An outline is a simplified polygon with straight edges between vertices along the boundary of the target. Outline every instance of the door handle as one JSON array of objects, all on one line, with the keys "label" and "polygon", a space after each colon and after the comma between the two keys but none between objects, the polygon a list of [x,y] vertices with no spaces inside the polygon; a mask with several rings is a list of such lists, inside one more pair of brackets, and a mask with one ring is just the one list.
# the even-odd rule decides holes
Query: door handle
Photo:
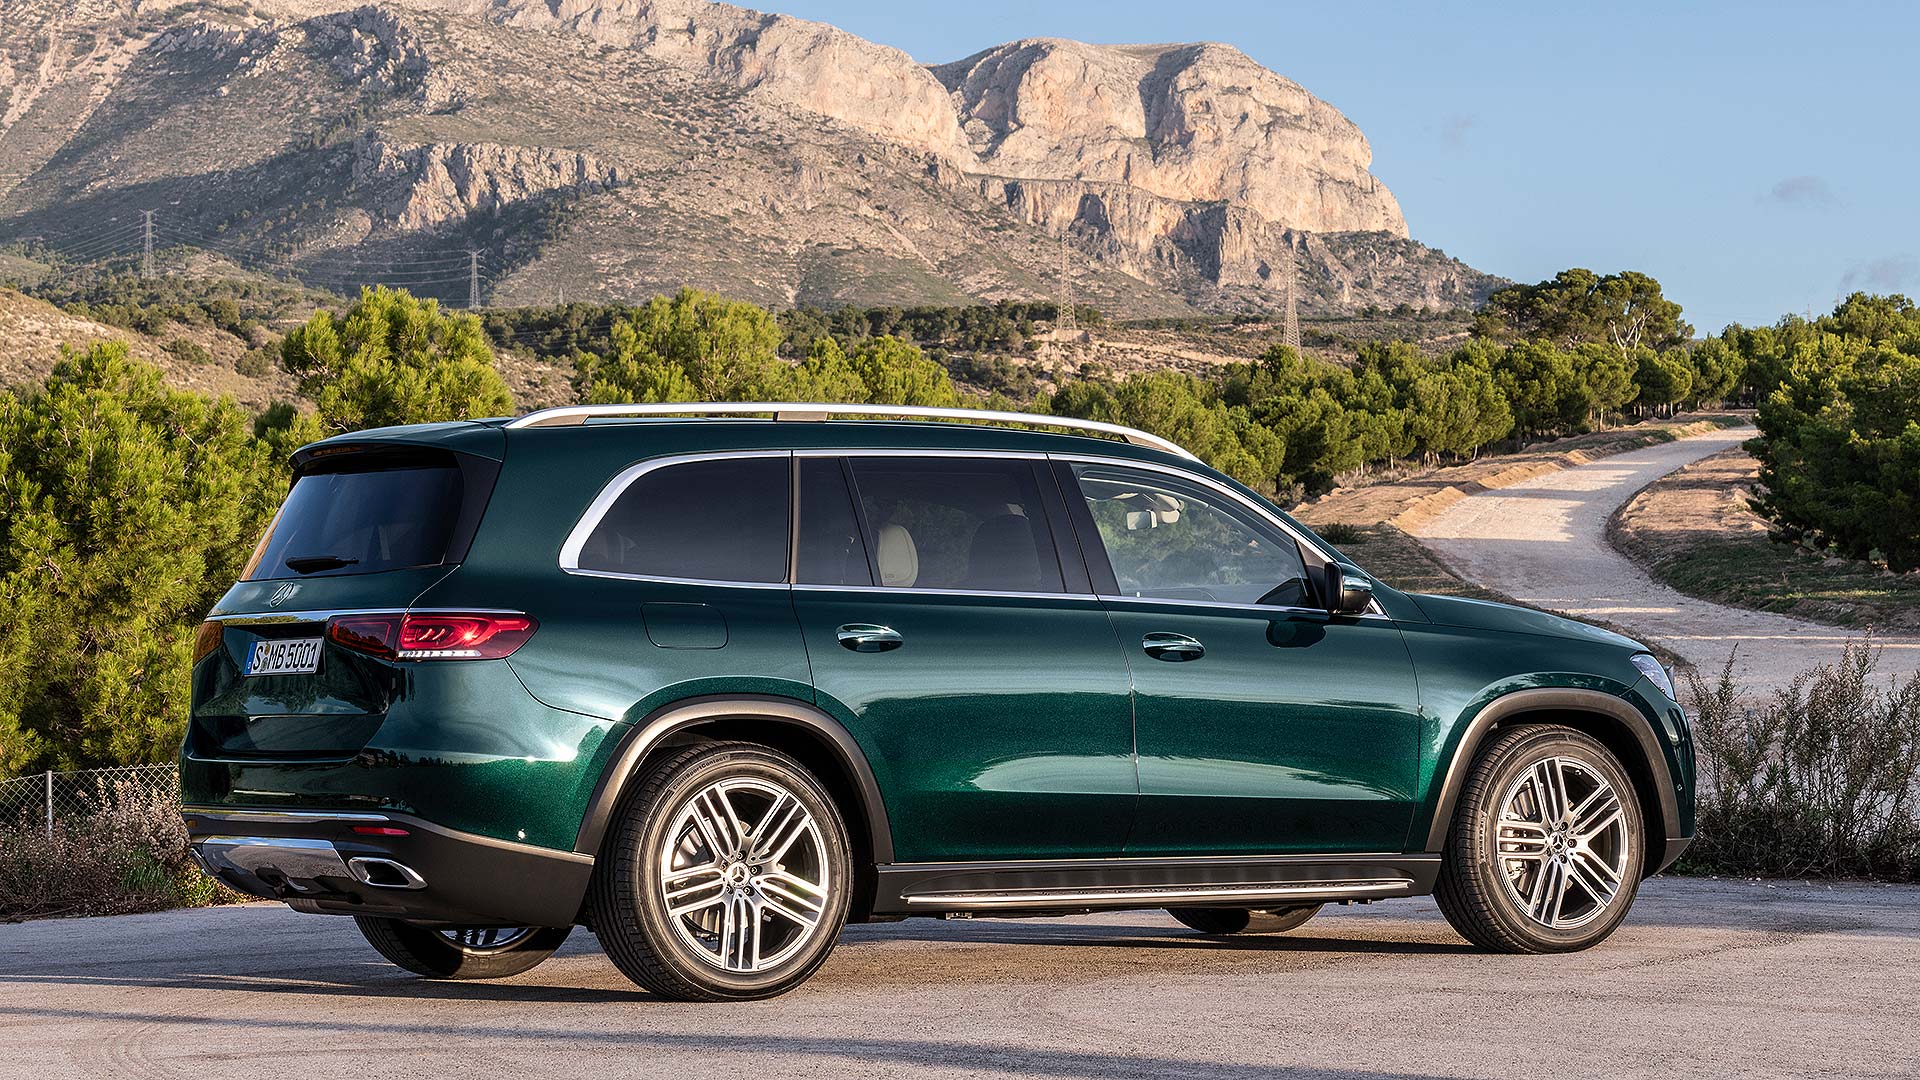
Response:
[{"label": "door handle", "polygon": [[1190,661],[1201,658],[1205,652],[1204,644],[1193,638],[1179,633],[1146,633],[1141,642],[1143,650],[1156,659],[1174,662]]},{"label": "door handle", "polygon": [[844,624],[837,629],[837,640],[843,647],[856,652],[880,652],[898,648],[903,642],[902,635],[890,628],[880,624]]}]

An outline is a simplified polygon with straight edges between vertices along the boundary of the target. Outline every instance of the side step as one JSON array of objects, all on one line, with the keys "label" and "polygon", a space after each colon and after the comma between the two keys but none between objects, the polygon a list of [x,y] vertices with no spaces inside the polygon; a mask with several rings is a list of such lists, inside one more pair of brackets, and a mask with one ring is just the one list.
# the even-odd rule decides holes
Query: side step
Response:
[{"label": "side step", "polygon": [[1409,878],[1346,882],[1281,883],[1228,887],[1206,885],[1070,890],[1014,890],[980,893],[929,893],[905,895],[904,900],[910,905],[941,910],[1032,910],[1045,908],[1103,906],[1156,907],[1168,904],[1193,905],[1252,905],[1262,902],[1287,902],[1374,898],[1408,895]]},{"label": "side step", "polygon": [[944,913],[1103,910],[1173,906],[1260,906],[1415,896],[1430,892],[1439,870],[1439,856],[1423,854],[1283,856],[1150,859],[1123,858],[1082,860],[893,864],[878,867],[878,889],[873,910],[878,914],[939,914]]}]

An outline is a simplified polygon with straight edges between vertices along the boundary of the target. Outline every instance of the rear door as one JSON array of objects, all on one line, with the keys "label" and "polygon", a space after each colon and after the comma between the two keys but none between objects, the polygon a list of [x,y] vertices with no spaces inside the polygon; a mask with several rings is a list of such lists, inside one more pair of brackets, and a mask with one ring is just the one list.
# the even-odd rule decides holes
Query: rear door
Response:
[{"label": "rear door", "polygon": [[1399,852],[1411,819],[1421,723],[1412,661],[1398,629],[1386,618],[1330,616],[1317,597],[1307,565],[1317,554],[1228,489],[1182,472],[1111,463],[1075,462],[1061,481],[1079,487],[1075,508],[1096,588],[1103,594],[1132,670],[1142,803],[1129,854],[1180,856],[1239,854]]},{"label": "rear door", "polygon": [[794,596],[820,705],[839,714],[867,750],[888,803],[897,858],[903,862],[1103,857],[1121,853],[1132,823],[1136,788],[1126,668],[1105,612],[1090,590],[1052,475],[1039,455],[999,456],[882,454],[800,455],[800,516]]}]

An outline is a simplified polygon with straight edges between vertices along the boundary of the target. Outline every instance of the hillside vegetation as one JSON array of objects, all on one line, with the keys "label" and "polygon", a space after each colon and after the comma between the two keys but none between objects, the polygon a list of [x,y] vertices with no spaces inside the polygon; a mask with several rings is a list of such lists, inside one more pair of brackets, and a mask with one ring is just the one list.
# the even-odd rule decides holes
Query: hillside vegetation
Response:
[{"label": "hillside vegetation", "polygon": [[[70,352],[49,372],[0,393],[0,597],[13,617],[0,624],[0,771],[162,759],[180,736],[192,626],[230,581],[286,485],[288,452],[305,441],[370,425],[497,415],[531,404],[507,375],[535,373],[544,402],[809,399],[882,404],[985,405],[1120,422],[1175,439],[1230,475],[1283,501],[1423,463],[1455,462],[1540,439],[1728,400],[1762,400],[1776,419],[1817,384],[1843,392],[1906,355],[1886,328],[1911,317],[1905,299],[1854,297],[1818,326],[1795,321],[1695,343],[1650,278],[1573,272],[1526,289],[1525,318],[1482,318],[1466,337],[1462,321],[1402,315],[1403,324],[1436,329],[1426,341],[1358,340],[1326,360],[1271,343],[1271,328],[1211,322],[1187,331],[1146,324],[1114,332],[1198,333],[1260,350],[1189,371],[1166,367],[1123,372],[1004,350],[1048,339],[1054,312],[1035,306],[777,312],[694,289],[636,305],[452,314],[401,289],[369,289],[355,302],[292,315],[310,296],[267,298],[238,286],[154,285],[152,295],[74,294],[66,302],[108,335]],[[114,333],[154,342],[140,327],[170,336],[194,327],[263,355],[288,393],[259,411],[170,387]],[[165,351],[166,361],[195,371],[223,365],[186,347]],[[1784,452],[1773,467],[1786,478],[1806,459]],[[1108,332],[1103,316],[1088,309],[1077,320]],[[1007,383],[985,392],[967,385],[991,378]],[[998,369],[993,357],[1036,361]]]}]

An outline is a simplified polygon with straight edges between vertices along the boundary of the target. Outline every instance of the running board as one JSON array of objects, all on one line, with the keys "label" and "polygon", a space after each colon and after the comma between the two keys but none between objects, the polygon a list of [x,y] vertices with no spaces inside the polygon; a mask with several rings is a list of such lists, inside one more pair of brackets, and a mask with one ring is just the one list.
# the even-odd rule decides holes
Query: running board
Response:
[{"label": "running board", "polygon": [[995,893],[943,893],[911,894],[903,897],[909,905],[945,910],[957,909],[1029,910],[1060,907],[1072,908],[1124,904],[1128,906],[1155,907],[1170,903],[1185,905],[1251,905],[1262,902],[1287,902],[1390,897],[1405,895],[1411,881],[1403,878],[1370,881],[1264,885],[1228,888],[1205,886],[1065,891],[1014,890]]},{"label": "running board", "polygon": [[1412,896],[1430,892],[1440,864],[1437,855],[1288,856],[1149,859],[1116,859],[884,865],[879,867],[875,914],[1106,910],[1176,906],[1254,907]]}]

